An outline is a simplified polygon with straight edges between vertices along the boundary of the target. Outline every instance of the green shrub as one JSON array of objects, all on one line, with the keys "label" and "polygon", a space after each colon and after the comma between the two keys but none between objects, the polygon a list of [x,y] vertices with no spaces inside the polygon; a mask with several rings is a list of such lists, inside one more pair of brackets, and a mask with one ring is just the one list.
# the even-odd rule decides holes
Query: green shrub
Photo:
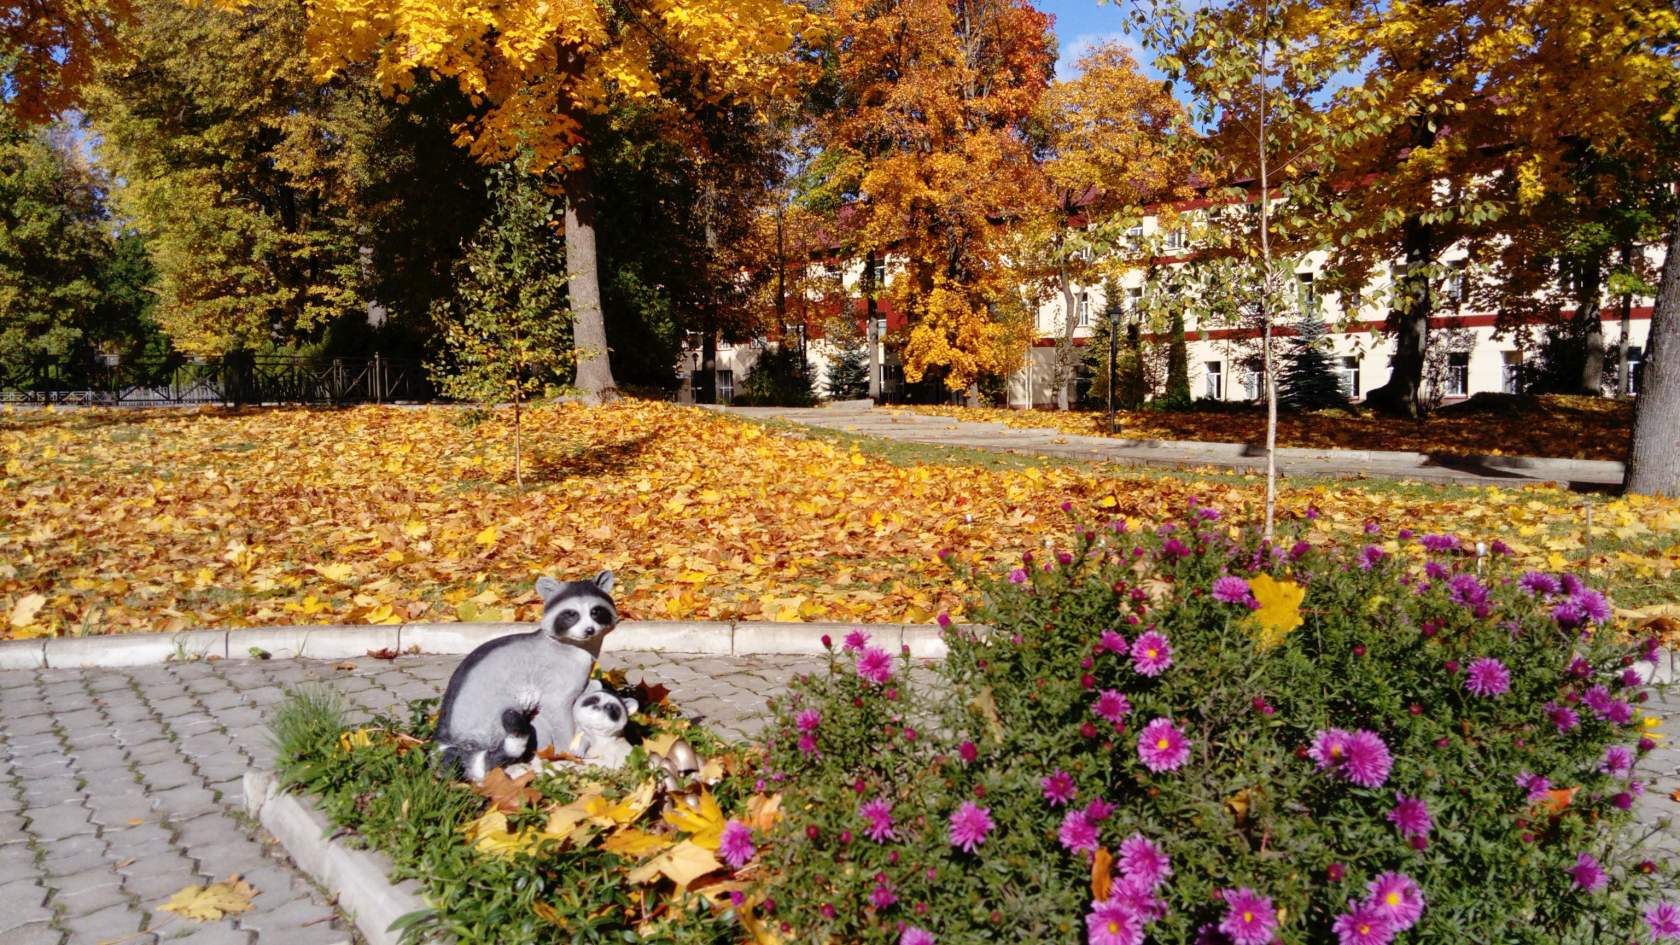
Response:
[{"label": "green shrub", "polygon": [[[1070,550],[1031,555],[1004,577],[983,577],[985,635],[948,628],[949,657],[934,678],[855,635],[833,652],[829,674],[800,681],[777,705],[764,760],[789,813],[766,853],[772,911],[797,940],[872,943],[1087,942],[1263,942],[1275,939],[1289,943],[1646,941],[1637,914],[1652,905],[1662,869],[1643,859],[1626,811],[1644,776],[1620,770],[1649,750],[1638,707],[1649,694],[1630,674],[1641,648],[1592,631],[1609,615],[1601,597],[1570,576],[1512,574],[1499,544],[1483,559],[1447,536],[1398,537],[1366,548],[1269,547],[1196,508],[1188,523],[1138,535],[1121,522],[1078,532]],[[1167,856],[1171,873],[1162,877],[1151,848]],[[1421,895],[1421,917],[1404,914]]]},{"label": "green shrub", "polygon": [[816,401],[810,370],[797,346],[785,344],[763,349],[734,396],[734,404],[746,406],[781,406],[802,407],[815,405]]}]

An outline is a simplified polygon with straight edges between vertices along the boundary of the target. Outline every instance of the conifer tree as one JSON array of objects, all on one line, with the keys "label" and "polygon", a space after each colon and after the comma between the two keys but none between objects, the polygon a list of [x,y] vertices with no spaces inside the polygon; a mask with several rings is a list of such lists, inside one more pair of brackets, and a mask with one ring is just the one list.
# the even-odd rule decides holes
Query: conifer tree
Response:
[{"label": "conifer tree", "polygon": [[827,369],[826,386],[829,400],[847,400],[865,397],[868,391],[868,366],[867,351],[860,339],[853,339],[840,345],[836,356]]},{"label": "conifer tree", "polygon": [[1284,364],[1278,380],[1278,401],[1281,407],[1296,410],[1315,410],[1345,406],[1347,402],[1326,350],[1328,328],[1315,310],[1309,308],[1296,325],[1296,337],[1284,356]]}]

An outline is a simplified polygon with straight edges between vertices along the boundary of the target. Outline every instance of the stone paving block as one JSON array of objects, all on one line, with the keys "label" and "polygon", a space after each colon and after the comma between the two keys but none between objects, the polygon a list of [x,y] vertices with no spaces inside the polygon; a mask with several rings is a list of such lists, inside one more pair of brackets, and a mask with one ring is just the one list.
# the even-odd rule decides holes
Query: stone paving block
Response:
[{"label": "stone paving block", "polygon": [[[4,882],[0,882],[0,903],[6,907],[0,910],[0,931],[4,931],[8,922],[13,921],[9,915],[14,909],[23,910],[45,907],[49,892],[34,877]],[[15,920],[15,924],[20,925],[33,919]]]},{"label": "stone paving block", "polygon": [[70,934],[71,941],[77,943],[93,943],[110,939],[123,939],[141,931],[145,916],[126,904],[113,905],[82,915],[66,915],[61,923]]},{"label": "stone paving block", "polygon": [[[262,941],[271,941],[288,945],[316,945],[341,941],[348,936],[338,925],[334,909],[305,898],[298,898],[259,916],[247,913],[240,917],[239,924],[243,929],[259,931]],[[320,921],[329,916],[335,916],[332,921]]]},{"label": "stone paving block", "polygon": [[24,716],[14,714],[9,710],[5,713],[8,741],[13,742],[25,736],[52,733],[55,717],[49,712]]},{"label": "stone paving block", "polygon": [[234,920],[231,919],[201,926],[190,932],[179,937],[172,935],[167,939],[169,945],[249,945],[257,940],[256,933],[235,927]]},{"label": "stone paving block", "polygon": [[157,810],[175,819],[189,818],[198,814],[220,810],[222,806],[208,789],[197,784],[190,784],[155,792],[153,799]]},{"label": "stone paving block", "polygon": [[148,788],[156,792],[166,792],[171,789],[198,783],[200,779],[189,762],[177,755],[157,761],[138,764],[138,773]]},{"label": "stone paving block", "polygon": [[61,945],[65,939],[63,934],[49,926],[45,920],[34,921],[12,929],[5,929],[6,920],[0,917],[0,933],[4,933],[6,945]]},{"label": "stone paving block", "polygon": [[113,882],[107,885],[87,887],[71,893],[55,892],[51,905],[61,909],[66,916],[87,915],[112,906],[126,906],[129,901],[119,882]]},{"label": "stone paving block", "polygon": [[147,821],[150,817],[155,819],[156,813],[150,801],[143,796],[93,794],[92,821],[105,829],[105,836],[114,839],[116,831],[127,831],[136,825],[129,824],[133,820]]},{"label": "stone paving block", "polygon": [[73,837],[43,845],[39,863],[42,874],[56,878],[48,885],[53,885],[57,878],[108,864],[108,841],[91,835]]},{"label": "stone paving block", "polygon": [[43,843],[52,843],[68,838],[83,835],[92,835],[96,828],[92,823],[89,811],[78,803],[62,803],[52,807],[28,809],[29,832]]},{"label": "stone paving block", "polygon": [[140,872],[123,876],[122,887],[125,892],[141,901],[147,909],[155,911],[161,904],[179,890],[191,885],[202,885],[205,879],[197,873],[186,858],[182,857],[179,861],[171,860],[166,864],[149,863]]},{"label": "stone paving block", "polygon": [[188,846],[191,856],[198,862],[200,874],[212,880],[221,879],[232,873],[241,873],[262,866],[267,860],[266,853],[262,846],[249,839],[243,829],[229,819],[228,826],[230,834],[219,841]]}]

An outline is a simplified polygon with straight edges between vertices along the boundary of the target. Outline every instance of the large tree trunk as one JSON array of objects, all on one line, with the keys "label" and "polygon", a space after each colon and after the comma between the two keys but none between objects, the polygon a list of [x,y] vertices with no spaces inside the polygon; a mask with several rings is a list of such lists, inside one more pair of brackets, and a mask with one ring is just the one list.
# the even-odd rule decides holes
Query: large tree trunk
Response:
[{"label": "large tree trunk", "polygon": [[875,269],[875,253],[871,251],[865,255],[865,268],[862,281],[866,302],[866,315],[865,338],[867,339],[869,372],[867,392],[870,400],[878,405],[882,399],[879,339],[876,331],[877,311]]},{"label": "large tree trunk", "polygon": [[1584,352],[1579,392],[1591,396],[1602,396],[1605,349],[1602,318],[1602,278],[1603,258],[1597,255],[1584,261],[1581,276],[1582,282],[1577,303],[1577,319],[1583,320],[1582,329]]},{"label": "large tree trunk", "polygon": [[[1630,391],[1629,366],[1629,337],[1632,302],[1632,293],[1622,292],[1619,299],[1619,333],[1617,354],[1616,385],[1615,398],[1620,399],[1627,397]],[[1633,250],[1631,245],[1624,243],[1619,252],[1622,270],[1631,274]]]},{"label": "large tree trunk", "polygon": [[574,342],[578,353],[575,382],[587,402],[599,403],[616,397],[616,386],[611,373],[599,282],[595,233],[596,199],[592,174],[586,169],[576,169],[565,174],[566,211],[564,224],[569,303],[573,317]]},{"label": "large tree trunk", "polygon": [[1406,221],[1403,244],[1407,269],[1403,284],[1392,288],[1400,304],[1391,308],[1388,327],[1394,333],[1396,349],[1391,362],[1391,376],[1387,383],[1368,392],[1365,403],[1387,413],[1414,418],[1421,417],[1423,404],[1422,390],[1429,316],[1432,311],[1433,295],[1424,269],[1436,256],[1431,227],[1414,219]]},{"label": "large tree trunk", "polygon": [[1074,338],[1077,325],[1077,304],[1070,275],[1064,265],[1057,274],[1064,305],[1064,329],[1057,341],[1053,377],[1056,393],[1057,410],[1066,411],[1070,408],[1068,389],[1073,371]]},{"label": "large tree trunk", "polygon": [[1676,211],[1669,230],[1663,273],[1652,318],[1636,403],[1632,444],[1624,482],[1626,492],[1680,497],[1680,210]]}]

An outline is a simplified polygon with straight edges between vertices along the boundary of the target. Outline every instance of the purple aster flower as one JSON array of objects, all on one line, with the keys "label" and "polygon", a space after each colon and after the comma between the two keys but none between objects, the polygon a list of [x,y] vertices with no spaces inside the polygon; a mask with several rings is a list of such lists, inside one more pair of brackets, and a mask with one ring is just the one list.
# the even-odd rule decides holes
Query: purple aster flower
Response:
[{"label": "purple aster flower", "polygon": [[1362,570],[1369,571],[1382,561],[1388,557],[1388,553],[1378,546],[1372,545],[1367,545],[1360,552],[1358,556],[1358,567]]},{"label": "purple aster flower", "polygon": [[1568,871],[1576,885],[1587,892],[1594,892],[1604,887],[1608,881],[1608,876],[1594,857],[1586,853],[1580,853],[1576,862]]},{"label": "purple aster flower", "polygon": [[1633,688],[1637,687],[1643,683],[1643,678],[1641,673],[1637,669],[1629,668],[1623,671],[1618,678],[1620,685],[1624,688]]},{"label": "purple aster flower", "polygon": [[1086,915],[1086,922],[1089,945],[1141,945],[1144,939],[1143,923],[1130,911],[1121,904],[1109,901],[1093,902],[1091,912]]},{"label": "purple aster flower", "polygon": [[1170,538],[1162,544],[1162,554],[1166,557],[1180,559],[1190,557],[1191,549],[1183,542],[1176,538]]},{"label": "purple aster flower", "polygon": [[1159,887],[1173,872],[1168,855],[1156,844],[1139,833],[1134,833],[1120,844],[1117,860],[1123,874],[1128,880],[1142,884],[1151,889]]},{"label": "purple aster flower", "polygon": [[1017,567],[1008,574],[1008,579],[1010,583],[1019,585],[1027,582],[1027,574],[1025,570]]},{"label": "purple aster flower", "polygon": [[1425,574],[1432,581],[1440,581],[1446,579],[1451,573],[1447,567],[1436,561],[1428,561],[1425,566]]},{"label": "purple aster flower", "polygon": [[1112,630],[1105,630],[1100,634],[1099,644],[1102,649],[1111,653],[1125,653],[1128,649],[1128,645],[1124,636]]},{"label": "purple aster flower", "polygon": [[1168,718],[1157,718],[1144,727],[1138,738],[1137,752],[1145,766],[1155,773],[1176,770],[1189,758],[1189,742]]},{"label": "purple aster flower", "polygon": [[1396,826],[1403,837],[1409,839],[1428,836],[1433,827],[1433,821],[1426,804],[1421,798],[1409,798],[1397,792],[1395,805],[1385,818]]},{"label": "purple aster flower", "polygon": [[884,651],[875,647],[868,647],[861,652],[857,658],[856,669],[859,676],[875,684],[882,684],[890,680],[893,674],[892,658]]},{"label": "purple aster flower", "polygon": [[1557,594],[1561,589],[1561,585],[1556,578],[1549,574],[1531,570],[1523,574],[1518,581],[1518,587],[1532,596],[1549,596]]},{"label": "purple aster flower", "polygon": [[1375,903],[1355,903],[1350,900],[1347,912],[1336,917],[1331,928],[1336,934],[1340,945],[1388,945],[1394,938],[1395,930],[1387,917]]},{"label": "purple aster flower", "polygon": [[1583,589],[1571,596],[1571,601],[1579,607],[1587,620],[1594,623],[1604,623],[1610,619],[1612,611],[1608,602],[1602,593],[1596,590],[1588,589]]},{"label": "purple aster flower", "polygon": [[935,945],[935,938],[931,932],[914,926],[907,926],[901,933],[898,945]]},{"label": "purple aster flower", "polygon": [[1115,690],[1104,690],[1099,695],[1092,707],[1092,712],[1100,718],[1112,723],[1120,722],[1131,710],[1131,705],[1125,695]]},{"label": "purple aster flower", "polygon": [[859,806],[858,814],[869,823],[863,832],[876,843],[883,843],[889,839],[896,839],[895,829],[892,814],[892,803],[884,798],[876,798]]},{"label": "purple aster flower", "polygon": [[878,876],[876,883],[869,895],[869,902],[878,910],[885,910],[897,902],[898,898],[890,883],[882,876]]},{"label": "purple aster flower", "polygon": [[1561,588],[1562,592],[1572,597],[1585,589],[1586,585],[1575,575],[1568,573],[1564,573],[1559,576],[1561,584]]},{"label": "purple aster flower", "polygon": [[725,862],[733,869],[741,869],[757,852],[751,838],[752,832],[748,825],[735,819],[729,819],[721,832],[718,850]]},{"label": "purple aster flower", "polygon": [[1545,776],[1536,775],[1524,770],[1519,773],[1516,777],[1517,786],[1525,791],[1527,801],[1531,803],[1537,802],[1545,797],[1551,786],[1549,780]]},{"label": "purple aster flower", "polygon": [[1667,902],[1659,902],[1644,913],[1644,919],[1648,927],[1651,943],[1659,943],[1663,941],[1680,941],[1680,906]]},{"label": "purple aster flower", "polygon": [[1458,605],[1473,608],[1487,604],[1489,599],[1489,590],[1472,574],[1458,574],[1450,578],[1447,583],[1449,600]]},{"label": "purple aster flower", "polygon": [[1140,635],[1132,645],[1131,652],[1134,671],[1149,677],[1158,676],[1173,664],[1173,651],[1169,641],[1165,635],[1155,631],[1149,631]]},{"label": "purple aster flower", "polygon": [[1595,716],[1601,720],[1607,719],[1612,701],[1612,697],[1607,687],[1601,684],[1595,684],[1582,694],[1581,701]]},{"label": "purple aster flower", "polygon": [[1606,713],[1606,720],[1619,725],[1627,725],[1633,721],[1633,710],[1630,704],[1622,700],[1613,700]]},{"label": "purple aster flower", "polygon": [[1570,675],[1580,679],[1586,679],[1591,677],[1593,673],[1592,665],[1584,658],[1577,656],[1572,659],[1567,668]]},{"label": "purple aster flower", "polygon": [[982,844],[995,826],[988,808],[981,807],[970,801],[964,801],[949,819],[949,835],[950,843],[968,853],[973,853],[976,848]]},{"label": "purple aster flower", "polygon": [[860,629],[854,629],[846,635],[843,641],[843,649],[850,651],[862,650],[869,643],[870,635]]},{"label": "purple aster flower", "polygon": [[1471,662],[1466,673],[1465,688],[1474,695],[1485,697],[1492,697],[1504,694],[1509,691],[1511,678],[1509,670],[1499,660],[1489,657],[1482,657]]},{"label": "purple aster flower", "polygon": [[1060,806],[1069,803],[1076,795],[1076,787],[1072,777],[1065,771],[1058,769],[1050,775],[1045,777],[1041,781],[1041,786],[1044,798],[1053,805]]},{"label": "purple aster flower", "polygon": [[1428,551],[1438,553],[1453,551],[1459,548],[1460,544],[1459,539],[1454,536],[1443,534],[1428,534],[1419,538],[1420,542]]},{"label": "purple aster flower", "polygon": [[1107,820],[1114,813],[1114,806],[1102,798],[1098,797],[1090,801],[1084,809],[1087,818],[1094,823],[1100,823]]},{"label": "purple aster flower", "polygon": [[1551,614],[1554,620],[1565,629],[1574,629],[1586,621],[1586,612],[1576,600],[1572,598],[1562,601],[1552,608]]},{"label": "purple aster flower", "polygon": [[1212,586],[1212,595],[1214,599],[1224,603],[1239,604],[1245,604],[1251,595],[1251,589],[1246,579],[1239,577],[1226,575],[1214,580]]},{"label": "purple aster flower", "polygon": [[1058,831],[1058,838],[1062,846],[1070,852],[1079,853],[1094,853],[1099,844],[1098,830],[1083,810],[1074,809],[1067,812]]},{"label": "purple aster flower", "polygon": [[1579,715],[1571,708],[1551,700],[1544,707],[1547,716],[1561,735],[1576,728],[1579,724]]},{"label": "purple aster flower", "polygon": [[1138,918],[1145,926],[1165,916],[1167,912],[1165,904],[1156,894],[1152,886],[1128,878],[1124,878],[1111,885],[1108,901],[1121,906]]},{"label": "purple aster flower", "polygon": [[1396,872],[1385,872],[1367,885],[1368,901],[1382,911],[1397,933],[1411,928],[1421,916],[1424,908],[1424,898],[1420,887],[1410,876]]},{"label": "purple aster flower", "polygon": [[819,757],[821,753],[817,746],[816,738],[811,733],[802,733],[797,740],[797,747],[802,754],[808,757]]},{"label": "purple aster flower", "polygon": [[1196,516],[1200,519],[1206,521],[1218,521],[1221,517],[1221,513],[1217,510],[1210,507],[1203,507],[1196,510]]},{"label": "purple aster flower", "polygon": [[1620,745],[1613,745],[1606,748],[1604,755],[1598,770],[1603,773],[1616,777],[1626,777],[1631,774],[1634,758],[1633,754],[1627,747]]},{"label": "purple aster flower", "polygon": [[808,709],[799,712],[796,718],[797,728],[803,732],[813,732],[820,726],[822,717],[820,711]]},{"label": "purple aster flower", "polygon": [[1277,917],[1270,898],[1260,895],[1248,887],[1221,890],[1221,896],[1228,906],[1217,928],[1236,945],[1270,945],[1277,925]]},{"label": "purple aster flower", "polygon": [[1346,750],[1349,733],[1341,729],[1334,728],[1320,731],[1315,734],[1314,742],[1308,752],[1308,757],[1314,761],[1320,771],[1336,769],[1345,762]]},{"label": "purple aster flower", "polygon": [[1318,762],[1321,769],[1328,767],[1347,780],[1362,787],[1375,788],[1385,783],[1392,764],[1392,758],[1386,745],[1376,733],[1362,729],[1350,734],[1334,730],[1320,733],[1319,738],[1308,755]]}]

